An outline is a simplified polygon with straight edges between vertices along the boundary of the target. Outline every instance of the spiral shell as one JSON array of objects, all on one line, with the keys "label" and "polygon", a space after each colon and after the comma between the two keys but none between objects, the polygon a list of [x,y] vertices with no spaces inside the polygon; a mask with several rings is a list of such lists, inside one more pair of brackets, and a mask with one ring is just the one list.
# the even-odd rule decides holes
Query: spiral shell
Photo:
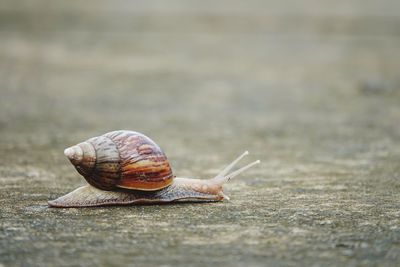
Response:
[{"label": "spiral shell", "polygon": [[157,144],[145,135],[135,132],[122,130],[110,132],[100,136],[89,139],[72,147],[66,149],[64,153],[82,176],[86,179],[88,183],[100,189],[107,190],[112,190],[116,188],[134,189],[148,191],[159,190],[171,184],[173,180],[172,170],[166,156]]}]

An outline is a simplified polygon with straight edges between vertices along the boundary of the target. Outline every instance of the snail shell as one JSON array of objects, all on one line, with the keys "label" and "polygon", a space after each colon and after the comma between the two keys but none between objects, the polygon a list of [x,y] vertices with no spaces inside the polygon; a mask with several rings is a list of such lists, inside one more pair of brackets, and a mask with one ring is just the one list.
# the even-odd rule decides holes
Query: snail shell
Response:
[{"label": "snail shell", "polygon": [[149,191],[159,190],[168,186],[172,183],[174,177],[170,165],[166,156],[158,145],[145,135],[132,131],[121,130],[110,132],[100,136],[91,138],[81,143],[66,149],[64,153],[69,159],[79,173],[86,179],[89,184],[103,190],[112,190],[116,188],[134,189],[138,190]]}]

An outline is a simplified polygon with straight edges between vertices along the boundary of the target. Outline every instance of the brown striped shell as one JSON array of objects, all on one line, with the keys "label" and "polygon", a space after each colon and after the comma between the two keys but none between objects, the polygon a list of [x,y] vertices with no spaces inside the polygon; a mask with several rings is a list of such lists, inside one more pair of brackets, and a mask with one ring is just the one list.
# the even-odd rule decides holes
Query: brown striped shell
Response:
[{"label": "brown striped shell", "polygon": [[173,180],[173,176],[171,168],[166,156],[157,144],[145,135],[131,131],[122,130],[110,132],[100,136],[89,139],[72,147],[66,149],[64,152],[76,169],[87,181],[91,185],[104,190],[111,190],[118,188],[132,189],[150,191],[161,189],[171,184]]}]

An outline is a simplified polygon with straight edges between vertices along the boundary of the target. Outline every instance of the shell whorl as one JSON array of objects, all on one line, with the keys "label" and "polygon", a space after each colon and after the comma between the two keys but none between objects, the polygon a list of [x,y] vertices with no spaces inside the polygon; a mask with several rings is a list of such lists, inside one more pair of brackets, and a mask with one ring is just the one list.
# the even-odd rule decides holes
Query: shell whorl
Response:
[{"label": "shell whorl", "polygon": [[64,153],[71,162],[75,167],[80,174],[85,177],[92,173],[96,163],[96,152],[92,144],[87,142],[83,142],[71,147],[64,150]]},{"label": "shell whorl", "polygon": [[172,171],[167,158],[158,145],[145,135],[131,131],[114,131],[88,140],[66,149],[64,152],[80,174],[86,179],[88,183],[100,189],[107,190],[111,190],[118,188],[133,189],[151,191],[163,188],[171,184],[173,179]]}]

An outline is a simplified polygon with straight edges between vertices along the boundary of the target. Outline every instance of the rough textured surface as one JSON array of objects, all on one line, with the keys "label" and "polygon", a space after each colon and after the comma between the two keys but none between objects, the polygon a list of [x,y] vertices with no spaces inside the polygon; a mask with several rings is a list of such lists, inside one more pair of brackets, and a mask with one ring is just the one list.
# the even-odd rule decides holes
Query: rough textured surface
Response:
[{"label": "rough textured surface", "polygon": [[[400,256],[400,5],[398,0],[211,1],[21,1],[0,1],[0,266],[65,266],[69,265],[194,266],[335,266],[399,266]],[[246,148],[262,161],[260,165],[229,183],[226,192],[232,201],[222,203],[76,209],[48,209],[46,202],[85,184],[63,154],[63,148],[99,134],[121,128],[144,132],[161,146],[169,158],[176,174],[182,176],[211,177]]]}]

